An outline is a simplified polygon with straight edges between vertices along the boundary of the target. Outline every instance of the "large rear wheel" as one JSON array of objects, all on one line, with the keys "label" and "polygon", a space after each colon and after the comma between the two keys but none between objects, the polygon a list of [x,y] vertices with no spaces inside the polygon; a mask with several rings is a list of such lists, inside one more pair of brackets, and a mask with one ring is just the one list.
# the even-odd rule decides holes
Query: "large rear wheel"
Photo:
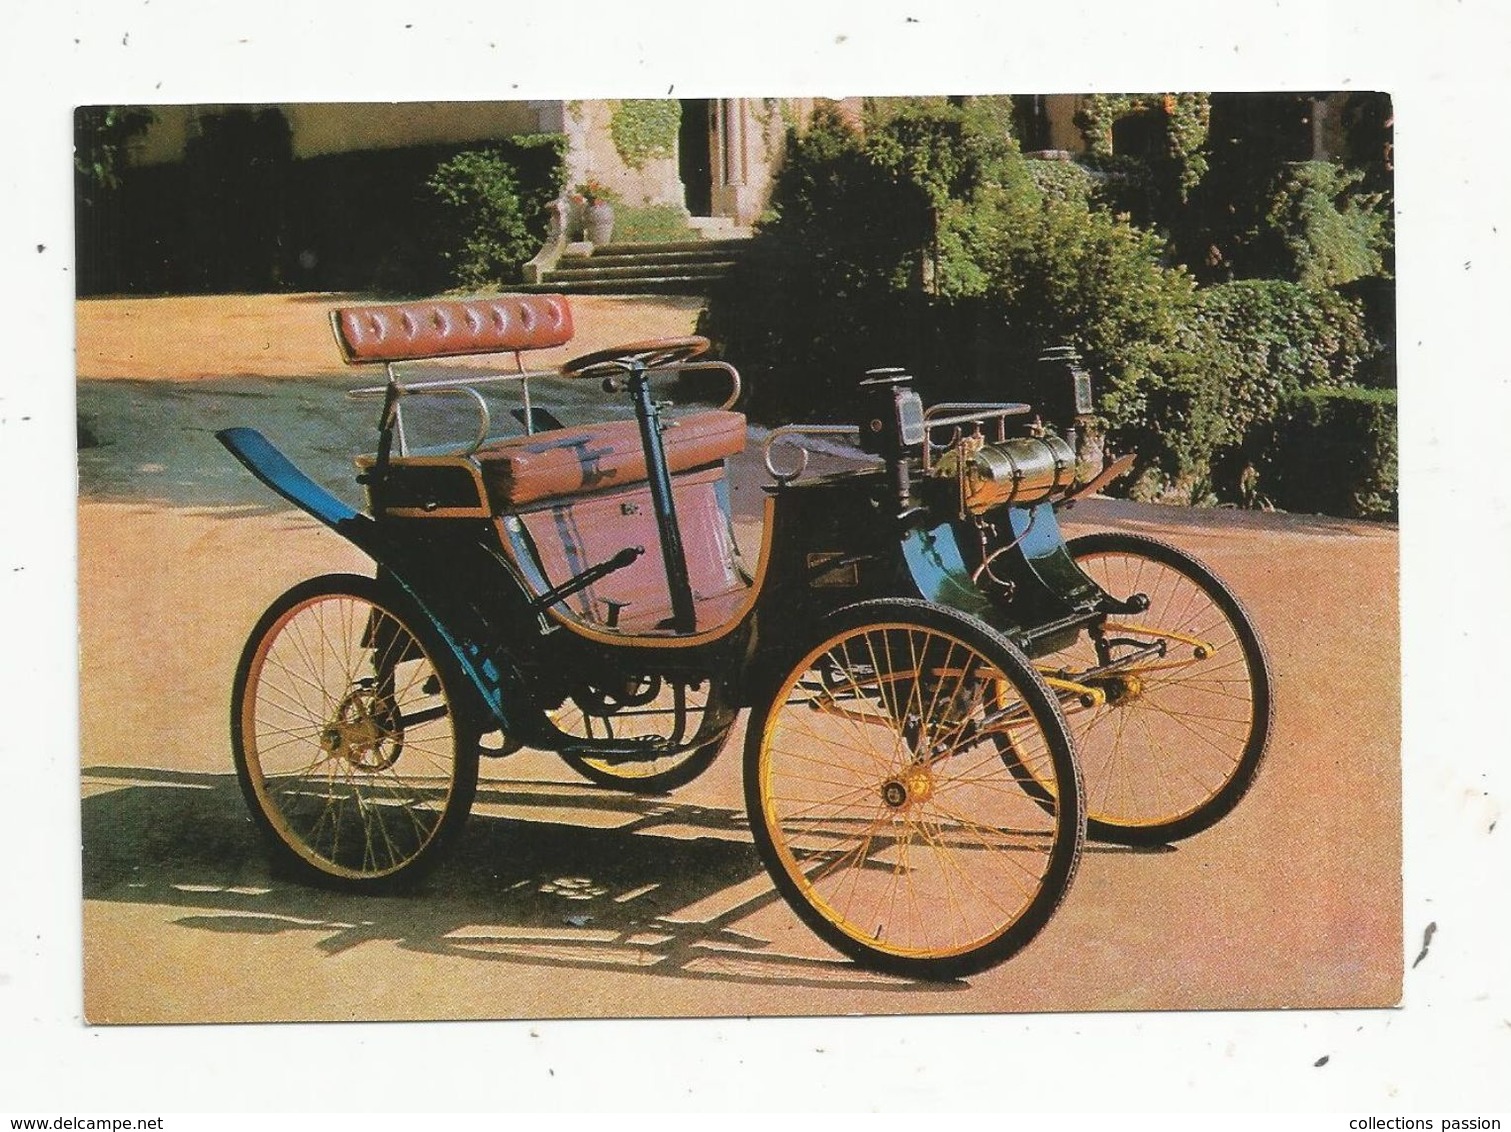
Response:
[{"label": "large rear wheel", "polygon": [[304,880],[353,889],[382,891],[414,882],[431,868],[463,825],[476,790],[479,733],[458,713],[455,695],[460,679],[415,615],[371,578],[332,574],[300,583],[273,603],[250,635],[236,674],[232,702],[232,740],[238,778],[254,818],[281,862]]},{"label": "large rear wheel", "polygon": [[[820,641],[789,670],[770,699],[758,704],[748,725],[744,772],[747,807],[757,846],[783,897],[815,932],[837,949],[869,967],[912,977],[953,979],[1001,963],[1028,943],[1048,921],[1071,882],[1084,836],[1080,781],[1064,722],[1054,698],[1020,651],[980,621],[929,603],[888,599],[849,606],[823,621]],[[1025,789],[999,752],[1006,735],[1036,779],[1054,788],[1048,805]]]}]

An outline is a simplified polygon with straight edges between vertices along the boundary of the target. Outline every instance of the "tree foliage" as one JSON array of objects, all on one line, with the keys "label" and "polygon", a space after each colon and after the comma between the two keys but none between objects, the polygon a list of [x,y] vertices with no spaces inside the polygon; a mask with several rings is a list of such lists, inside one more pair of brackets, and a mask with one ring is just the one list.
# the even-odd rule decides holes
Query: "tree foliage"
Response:
[{"label": "tree foliage", "polygon": [[[1034,359],[1046,348],[1067,342],[1078,350],[1098,378],[1098,405],[1114,447],[1137,449],[1145,470],[1137,490],[1143,495],[1255,500],[1261,448],[1286,406],[1311,389],[1350,384],[1375,348],[1358,302],[1329,285],[1379,266],[1338,252],[1354,236],[1373,247],[1371,200],[1350,201],[1353,179],[1324,170],[1294,170],[1270,222],[1296,240],[1288,278],[1236,281],[1204,288],[1175,260],[1164,235],[1106,207],[1095,176],[1063,163],[1032,161],[1022,156],[1007,127],[1011,109],[989,99],[893,99],[873,101],[862,133],[833,112],[820,112],[807,132],[793,136],[772,203],[743,267],[710,304],[707,327],[753,379],[752,411],[768,420],[843,416],[855,381],[868,367],[899,364],[914,374],[926,398],[1021,399],[1031,390]],[[1343,224],[1318,211],[1318,196],[1330,202]]]},{"label": "tree foliage", "polygon": [[1383,273],[1385,269],[1385,252],[1389,244],[1388,218],[1382,193],[1357,191],[1365,175],[1326,161],[1311,161],[1290,166],[1282,172],[1265,218],[1278,243],[1277,256],[1285,276],[1311,288],[1333,287]]},{"label": "tree foliage", "polygon": [[119,106],[83,106],[75,111],[75,137],[74,160],[76,175],[83,181],[82,190],[90,200],[98,193],[119,189],[126,162],[127,149],[132,141],[144,134],[156,119],[156,114],[147,107]]},{"label": "tree foliage", "polygon": [[[517,280],[522,266],[538,252],[545,230],[544,206],[560,185],[564,142],[558,135],[541,135],[511,139],[512,155],[501,147],[463,151],[443,162],[428,179],[427,188],[447,211],[441,254],[449,264],[455,285],[474,290]],[[523,186],[518,154],[533,149],[551,151],[550,175]]]}]

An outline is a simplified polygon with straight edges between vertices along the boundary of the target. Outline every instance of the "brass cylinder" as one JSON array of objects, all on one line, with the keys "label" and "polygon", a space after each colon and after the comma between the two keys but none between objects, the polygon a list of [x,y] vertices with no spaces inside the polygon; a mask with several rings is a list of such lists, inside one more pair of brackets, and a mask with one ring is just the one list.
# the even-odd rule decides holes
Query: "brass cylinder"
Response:
[{"label": "brass cylinder", "polygon": [[1048,433],[1041,437],[1019,437],[987,444],[972,452],[957,447],[940,458],[935,469],[937,475],[961,478],[960,461],[964,455],[963,502],[968,513],[979,515],[1005,505],[1031,506],[1068,491],[1073,485],[1076,472],[1075,454],[1068,443],[1058,435]]}]

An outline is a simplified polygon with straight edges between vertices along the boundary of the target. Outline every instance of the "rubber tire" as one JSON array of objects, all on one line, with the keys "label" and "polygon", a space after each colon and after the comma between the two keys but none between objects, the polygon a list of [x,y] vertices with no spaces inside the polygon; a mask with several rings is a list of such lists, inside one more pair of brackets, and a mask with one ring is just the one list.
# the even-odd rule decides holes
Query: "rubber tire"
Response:
[{"label": "rubber tire", "polygon": [[[443,645],[436,641],[426,619],[410,610],[406,601],[371,578],[347,574],[332,574],[309,579],[291,588],[271,604],[250,634],[237,667],[231,701],[231,742],[238,780],[253,819],[271,850],[275,867],[298,880],[324,887],[364,893],[400,892],[415,885],[439,863],[465,824],[477,787],[480,730],[459,707],[454,693],[461,688],[463,678]],[[344,598],[381,609],[417,641],[430,660],[440,683],[439,694],[453,722],[451,792],[429,839],[397,867],[370,871],[344,869],[320,857],[307,844],[296,844],[284,833],[262,790],[261,770],[255,770],[255,738],[244,733],[248,694],[260,687],[264,642],[271,651],[287,619],[312,602]]]},{"label": "rubber tire", "polygon": [[946,634],[982,654],[1016,683],[1041,727],[1057,781],[1073,783],[1061,811],[1040,889],[1021,913],[1002,933],[966,951],[946,956],[899,955],[870,945],[846,931],[813,904],[790,875],[765,816],[762,779],[766,729],[779,697],[816,654],[818,645],[788,670],[770,697],[763,697],[753,710],[747,726],[743,784],[749,821],[760,856],[781,895],[808,927],[831,946],[861,965],[894,975],[923,980],[951,980],[979,973],[1008,959],[1028,944],[1047,924],[1067,893],[1080,859],[1085,833],[1081,780],[1066,725],[1057,702],[1024,654],[1002,635],[979,620],[937,604],[909,599],[878,599],[847,606],[824,618],[818,639],[826,645],[840,635],[880,624],[906,623],[931,632]]},{"label": "rubber tire", "polygon": [[1096,793],[1095,782],[1088,786],[1087,836],[1095,841],[1141,847],[1159,846],[1181,840],[1206,830],[1230,813],[1250,789],[1262,765],[1273,720],[1270,671],[1267,656],[1249,615],[1232,591],[1202,563],[1167,543],[1142,535],[1117,532],[1097,532],[1068,540],[1067,548],[1073,558],[1110,552],[1153,561],[1182,574],[1202,591],[1225,614],[1244,653],[1251,679],[1254,715],[1244,748],[1228,779],[1205,802],[1183,815],[1140,825],[1121,824],[1102,819],[1091,809]]}]

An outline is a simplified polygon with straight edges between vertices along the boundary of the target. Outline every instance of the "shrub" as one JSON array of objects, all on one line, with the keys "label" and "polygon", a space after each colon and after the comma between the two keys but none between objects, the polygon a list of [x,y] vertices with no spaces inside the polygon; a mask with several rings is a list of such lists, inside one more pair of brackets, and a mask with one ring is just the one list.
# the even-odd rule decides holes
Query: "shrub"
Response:
[{"label": "shrub", "polygon": [[1306,389],[1327,384],[1348,384],[1354,380],[1360,359],[1369,352],[1361,304],[1332,291],[1314,291],[1300,285],[1277,280],[1245,280],[1204,288],[1199,292],[1193,348],[1203,366],[1224,390],[1222,410],[1234,438],[1240,438],[1255,424],[1272,420],[1285,400]]},{"label": "shrub", "polygon": [[1384,255],[1389,243],[1389,219],[1382,194],[1355,191],[1365,175],[1326,161],[1309,161],[1290,165],[1281,175],[1266,216],[1267,225],[1278,242],[1285,276],[1313,288],[1331,287],[1380,274],[1384,269]]},{"label": "shrub", "polygon": [[1083,165],[1074,162],[1057,160],[1033,160],[1028,165],[1028,171],[1036,189],[1045,201],[1090,204],[1097,190],[1098,177]]},{"label": "shrub", "polygon": [[859,134],[831,108],[820,108],[804,134],[789,133],[787,159],[775,183],[770,209],[733,274],[711,294],[705,329],[741,367],[751,387],[751,412],[764,419],[826,417],[841,409],[854,382],[867,367],[915,363],[897,352],[902,336],[898,307],[919,264],[928,201],[869,160]]},{"label": "shrub", "polygon": [[[447,209],[449,222],[444,226],[442,255],[449,264],[455,285],[471,290],[517,279],[522,265],[536,254],[545,233],[544,207],[559,189],[564,140],[553,135],[512,138],[513,155],[503,147],[464,151],[441,163],[425,184]],[[536,150],[554,156],[554,160],[532,162],[531,176],[522,184],[518,151]],[[549,174],[541,176],[541,166],[549,166]]]},{"label": "shrub", "polygon": [[1287,400],[1272,433],[1273,440],[1258,465],[1261,488],[1277,506],[1291,510],[1370,518],[1395,518],[1398,512],[1398,475],[1397,399],[1394,389],[1318,388],[1299,393]]},{"label": "shrub", "polygon": [[114,106],[80,106],[74,112],[74,163],[76,176],[81,180],[80,196],[89,203],[93,203],[97,194],[119,189],[130,143],[145,133],[157,119],[156,112],[146,107]]},{"label": "shrub", "polygon": [[1190,273],[1168,265],[1165,240],[1094,204],[1084,176],[1023,158],[989,106],[891,99],[872,113],[864,139],[834,114],[820,114],[807,134],[794,138],[767,217],[732,281],[712,296],[705,328],[752,379],[752,413],[767,421],[845,416],[855,380],[869,367],[900,364],[912,372],[925,399],[1034,400],[1034,360],[1045,348],[1069,342],[1095,373],[1098,404],[1115,448],[1137,450],[1144,470],[1137,493],[1154,498],[1254,500],[1254,463],[1269,449],[1281,406],[1310,388],[1354,382],[1373,348],[1358,299],[1289,282],[1248,280],[1198,290]]},{"label": "shrub", "polygon": [[1310,388],[1353,383],[1362,359],[1371,352],[1360,303],[1331,291],[1314,291],[1298,284],[1275,280],[1246,280],[1204,288],[1198,294],[1195,320],[1187,330],[1190,359],[1200,376],[1197,415],[1208,471],[1208,484],[1219,498],[1257,504],[1254,473],[1285,405]]},{"label": "shrub", "polygon": [[775,186],[772,209],[735,277],[711,299],[708,328],[749,372],[754,390],[752,410],[770,419],[841,412],[856,378],[873,365],[903,365],[913,372],[926,396],[1013,396],[1044,347],[1072,341],[1102,376],[1106,407],[1116,426],[1131,428],[1145,409],[1144,393],[1178,351],[1179,328],[1193,291],[1186,275],[1160,266],[1161,241],[1089,205],[1080,192],[1049,199],[1035,186],[1033,163],[1022,158],[1003,125],[1004,110],[996,101],[888,100],[872,117],[865,139],[834,113],[821,110],[806,134],[790,139],[788,160]]},{"label": "shrub", "polygon": [[456,285],[471,290],[516,277],[522,264],[533,256],[536,244],[532,241],[520,190],[512,168],[502,155],[493,151],[466,151],[442,164],[427,183],[439,200],[450,208],[452,244],[443,254],[450,265]]}]

